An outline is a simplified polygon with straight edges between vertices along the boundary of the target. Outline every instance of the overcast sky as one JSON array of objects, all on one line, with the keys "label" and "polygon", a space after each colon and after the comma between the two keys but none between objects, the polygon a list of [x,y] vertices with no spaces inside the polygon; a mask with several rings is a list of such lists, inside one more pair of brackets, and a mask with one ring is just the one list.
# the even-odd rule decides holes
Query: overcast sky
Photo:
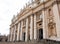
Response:
[{"label": "overcast sky", "polygon": [[9,34],[9,26],[11,22],[12,17],[14,16],[12,15],[18,15],[16,14],[20,11],[21,7],[22,9],[23,7],[29,0],[0,0],[0,33],[3,35],[7,34],[5,35]]}]

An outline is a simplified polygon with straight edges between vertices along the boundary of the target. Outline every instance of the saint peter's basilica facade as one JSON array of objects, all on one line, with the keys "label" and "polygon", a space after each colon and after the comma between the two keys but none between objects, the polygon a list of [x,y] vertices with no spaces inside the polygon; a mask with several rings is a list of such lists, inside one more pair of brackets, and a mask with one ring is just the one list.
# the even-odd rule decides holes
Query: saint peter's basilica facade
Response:
[{"label": "saint peter's basilica facade", "polygon": [[60,0],[32,0],[32,2],[28,4],[25,5],[27,6],[20,10],[20,12],[16,15],[18,16],[13,16],[13,17],[10,27],[10,31],[9,38],[8,36],[9,41],[30,41],[35,40],[48,39],[53,40],[60,41]]}]

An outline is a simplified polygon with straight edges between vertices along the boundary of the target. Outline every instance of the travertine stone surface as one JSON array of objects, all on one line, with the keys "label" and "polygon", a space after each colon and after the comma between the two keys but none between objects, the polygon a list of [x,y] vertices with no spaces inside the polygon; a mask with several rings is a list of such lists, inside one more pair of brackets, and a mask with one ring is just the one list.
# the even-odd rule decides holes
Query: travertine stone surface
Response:
[{"label": "travertine stone surface", "polygon": [[35,1],[31,0],[33,1],[31,4],[27,5],[27,7],[21,10],[21,12],[16,15],[18,16],[14,16],[12,20],[12,22],[10,26],[10,32],[9,36],[10,34],[9,41],[20,41],[18,40],[23,41],[32,41],[37,40],[46,39],[53,40],[60,41],[60,2],[59,4],[60,1],[58,0],[33,0]]}]

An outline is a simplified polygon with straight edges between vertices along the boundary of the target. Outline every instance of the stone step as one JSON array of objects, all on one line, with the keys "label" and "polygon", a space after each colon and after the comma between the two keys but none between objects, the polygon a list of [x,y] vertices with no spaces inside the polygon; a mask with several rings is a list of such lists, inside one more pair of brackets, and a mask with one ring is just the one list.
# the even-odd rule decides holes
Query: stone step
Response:
[{"label": "stone step", "polygon": [[60,44],[60,41],[56,41],[50,40],[39,40],[41,41],[36,41],[38,42],[34,41],[24,42],[0,42],[0,44]]},{"label": "stone step", "polygon": [[27,42],[0,42],[0,44],[44,44],[42,43],[38,43],[40,42],[35,43]]}]

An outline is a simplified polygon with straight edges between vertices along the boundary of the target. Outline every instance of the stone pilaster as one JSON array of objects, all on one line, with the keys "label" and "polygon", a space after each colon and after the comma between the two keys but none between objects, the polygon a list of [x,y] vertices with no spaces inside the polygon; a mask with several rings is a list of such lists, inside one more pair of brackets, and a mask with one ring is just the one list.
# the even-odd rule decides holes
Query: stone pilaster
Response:
[{"label": "stone pilaster", "polygon": [[25,41],[28,41],[28,18],[26,18],[26,32]]},{"label": "stone pilaster", "polygon": [[31,19],[30,22],[30,40],[33,40],[34,36],[33,38],[34,35],[32,34],[34,33],[33,30],[33,15],[31,15],[30,18]]}]

